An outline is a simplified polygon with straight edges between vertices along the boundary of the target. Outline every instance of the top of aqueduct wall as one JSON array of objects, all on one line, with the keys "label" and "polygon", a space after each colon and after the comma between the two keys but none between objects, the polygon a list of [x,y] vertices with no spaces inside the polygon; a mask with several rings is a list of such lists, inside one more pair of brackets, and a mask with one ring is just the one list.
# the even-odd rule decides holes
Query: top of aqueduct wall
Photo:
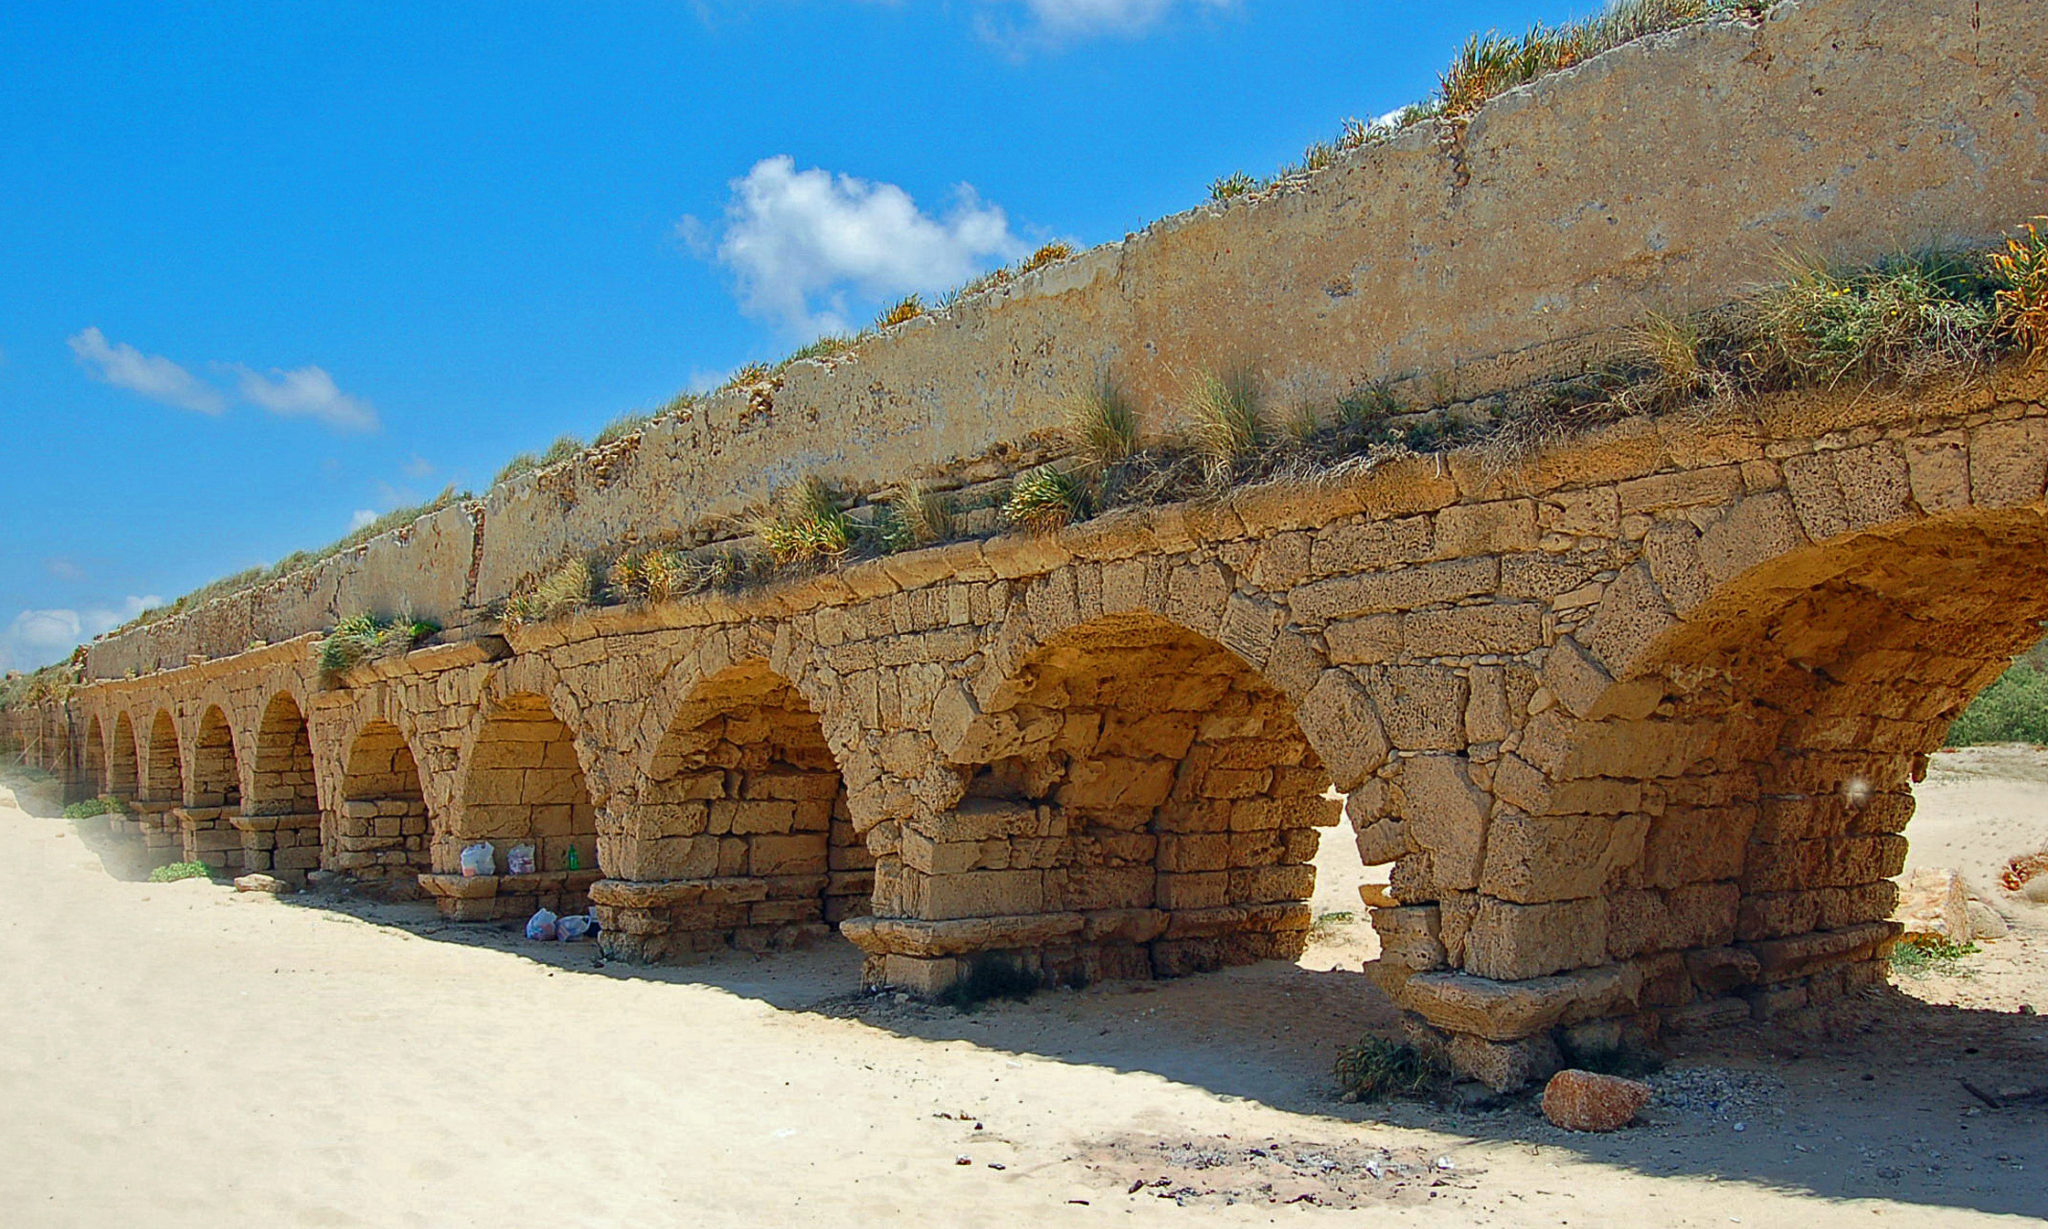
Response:
[{"label": "top of aqueduct wall", "polygon": [[2029,0],[1946,0],[1909,6],[1884,0],[1786,0],[1758,22],[1720,21],[1639,41],[1495,99],[1464,124],[1426,123],[1340,157],[1337,166],[1250,199],[1197,208],[864,342],[848,357],[790,365],[770,399],[744,390],[722,394],[629,440],[494,488],[476,504],[448,508],[319,565],[88,646],[87,678],[140,674],[319,630],[352,613],[410,611],[460,630],[565,554],[652,536],[706,532],[810,473],[855,490],[944,474],[989,477],[1017,468],[1034,438],[1059,424],[1065,399],[1107,373],[1135,398],[1150,430],[1167,426],[1193,375],[1223,362],[1255,365],[1277,404],[1324,403],[1371,380],[1430,378],[1458,397],[1484,393],[1589,362],[1648,311],[1678,313],[1721,305],[1768,277],[1787,251],[1854,263],[1929,244],[1987,242],[2048,205],[2048,50]]}]

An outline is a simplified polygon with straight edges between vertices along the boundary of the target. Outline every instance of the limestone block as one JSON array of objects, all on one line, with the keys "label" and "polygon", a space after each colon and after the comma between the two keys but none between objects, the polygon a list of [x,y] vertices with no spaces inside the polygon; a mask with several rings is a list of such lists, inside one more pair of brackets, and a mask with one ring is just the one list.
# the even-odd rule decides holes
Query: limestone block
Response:
[{"label": "limestone block", "polygon": [[1518,499],[1476,504],[1459,504],[1441,509],[1434,521],[1435,553],[1438,558],[1452,559],[1473,555],[1501,554],[1534,549],[1538,539],[1536,506],[1533,500]]},{"label": "limestone block", "polygon": [[1045,901],[1044,872],[1036,870],[975,871],[941,876],[912,875],[907,885],[911,916],[933,920],[1020,915],[1042,911]]},{"label": "limestone block", "polygon": [[1263,904],[1306,900],[1313,894],[1315,871],[1311,865],[1282,865],[1254,868],[1234,868],[1228,872],[1229,898],[1232,903]]},{"label": "limestone block", "polygon": [[1597,898],[1524,905],[1482,896],[1465,945],[1465,970],[1478,976],[1504,980],[1526,979],[1599,964],[1607,960],[1607,909],[1605,899]]},{"label": "limestone block", "polygon": [[1301,702],[1295,718],[1340,792],[1356,788],[1363,779],[1384,764],[1390,749],[1387,732],[1368,689],[1349,673],[1335,668],[1325,670]]},{"label": "limestone block", "polygon": [[1405,611],[1491,593],[1497,590],[1500,572],[1498,559],[1490,557],[1451,560],[1385,572],[1343,577],[1311,583],[1293,591],[1289,602],[1296,616],[1303,620],[1324,621],[1385,611]]},{"label": "limestone block", "polygon": [[[1433,666],[1397,666],[1367,669],[1364,673],[1365,688],[1383,725],[1388,742],[1406,751],[1462,751],[1466,746],[1463,718],[1467,692],[1466,678],[1452,668]],[[1338,778],[1340,789],[1357,784]]]},{"label": "limestone block", "polygon": [[1470,782],[1468,763],[1461,756],[1427,755],[1403,760],[1398,778],[1402,797],[1403,832],[1410,847],[1429,851],[1435,883],[1441,888],[1470,889],[1480,885],[1487,833],[1488,798]]},{"label": "limestone block", "polygon": [[1979,508],[2017,507],[2040,500],[2048,477],[2048,419],[2025,418],[2013,421],[1993,422],[1976,428],[1970,432],[1969,481],[1973,504]]},{"label": "limestone block", "polygon": [[1359,573],[1424,562],[1433,554],[1431,523],[1429,517],[1413,516],[1390,520],[1355,518],[1332,525],[1315,534],[1310,549],[1310,570],[1317,576]]},{"label": "limestone block", "polygon": [[1477,886],[1486,894],[1517,902],[1531,903],[1587,897],[1599,893],[1619,869],[1639,862],[1650,821],[1644,816],[1559,816],[1535,818],[1509,813],[1495,817],[1486,828],[1484,869]]},{"label": "limestone block", "polygon": [[1962,432],[1949,432],[1937,436],[1906,439],[1903,443],[1913,501],[1926,512],[1935,513],[1967,509],[1971,504],[1969,436]]},{"label": "limestone block", "polygon": [[1380,940],[1382,960],[1416,972],[1423,972],[1445,968],[1449,960],[1441,935],[1441,911],[1436,905],[1373,909],[1370,920]]},{"label": "limestone block", "polygon": [[1543,643],[1542,614],[1534,604],[1509,602],[1418,611],[1405,617],[1402,631],[1405,651],[1422,657],[1459,657],[1522,653]]},{"label": "limestone block", "polygon": [[754,836],[747,841],[748,857],[748,873],[759,875],[783,875],[809,873],[824,869],[827,861],[827,840],[823,834],[805,833],[779,836],[772,835]]},{"label": "limestone block", "polygon": [[1229,898],[1230,878],[1227,871],[1218,870],[1213,872],[1187,873],[1160,872],[1156,878],[1155,897],[1158,907],[1171,910],[1212,908],[1224,905]]}]

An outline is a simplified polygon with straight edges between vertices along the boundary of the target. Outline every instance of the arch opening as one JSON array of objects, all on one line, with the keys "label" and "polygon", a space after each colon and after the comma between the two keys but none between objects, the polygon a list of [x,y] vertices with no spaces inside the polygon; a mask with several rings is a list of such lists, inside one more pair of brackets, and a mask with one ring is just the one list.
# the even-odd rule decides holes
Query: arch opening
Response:
[{"label": "arch opening", "polygon": [[306,720],[295,698],[282,691],[268,701],[259,722],[249,795],[244,810],[252,816],[314,816],[317,823],[319,808],[316,769]]},{"label": "arch opening", "polygon": [[431,824],[417,762],[401,731],[389,722],[371,721],[364,726],[349,748],[342,779],[339,813],[329,827],[332,839],[331,857],[334,868],[363,878],[406,879],[431,869]]},{"label": "arch opening", "polygon": [[168,711],[159,709],[151,723],[142,787],[142,802],[173,808],[183,803],[184,781],[181,751],[175,724]]},{"label": "arch opening", "polygon": [[874,860],[851,822],[843,777],[816,713],[788,681],[758,660],[731,667],[701,682],[675,715],[653,754],[641,795],[611,865],[624,878],[651,880],[718,880],[733,889],[662,907],[668,926],[660,935],[631,936],[626,926],[613,927],[607,947],[647,960],[730,945],[757,950],[802,945],[828,933],[842,921],[869,913]]},{"label": "arch opening", "polygon": [[[1310,928],[1318,829],[1338,823],[1341,804],[1326,795],[1331,779],[1295,719],[1292,702],[1224,646],[1153,615],[1126,615],[1098,620],[1061,634],[1027,658],[989,701],[952,758],[965,782],[965,796],[953,813],[908,822],[900,836],[901,878],[894,903],[931,920],[1013,915],[1028,933],[1032,916],[1057,915],[1074,922],[1062,939],[1019,947],[1018,956],[1049,980],[1174,976],[1260,960],[1299,958]],[[910,979],[943,982],[963,970],[943,960]]]},{"label": "arch opening", "polygon": [[202,717],[193,747],[192,784],[189,800],[191,806],[238,809],[241,803],[240,772],[232,732],[224,712],[216,705],[208,708]]},{"label": "arch opening", "polygon": [[109,791],[106,744],[101,721],[96,714],[88,719],[80,768],[84,792],[91,794],[101,794]]},{"label": "arch opening", "polygon": [[[473,843],[488,842],[494,847],[490,895],[467,899],[442,895],[443,907],[458,918],[517,917],[543,907],[559,912],[580,912],[588,907],[588,886],[599,877],[596,814],[570,731],[541,696],[523,692],[501,702],[486,719],[469,756],[460,806],[446,835],[432,840],[432,864],[439,876],[459,875],[462,848]],[[512,851],[519,846],[530,846],[535,866],[531,873],[511,874]]]},{"label": "arch opening", "polygon": [[107,752],[106,792],[125,803],[133,802],[138,798],[139,786],[137,739],[132,720],[127,712],[122,712],[116,718],[114,736]]}]

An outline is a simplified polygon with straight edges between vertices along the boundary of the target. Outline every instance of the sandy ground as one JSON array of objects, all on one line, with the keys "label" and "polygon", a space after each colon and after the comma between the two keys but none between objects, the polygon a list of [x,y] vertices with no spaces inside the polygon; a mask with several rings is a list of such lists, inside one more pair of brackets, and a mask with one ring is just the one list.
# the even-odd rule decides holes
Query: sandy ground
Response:
[{"label": "sandy ground", "polygon": [[[124,849],[58,818],[48,795],[22,788],[24,810],[0,809],[13,912],[0,934],[0,1225],[696,1225],[1322,1224],[1375,1222],[1444,1225],[1829,1225],[2027,1223],[2048,1212],[2048,1107],[1986,1109],[1957,1080],[1994,1089],[2048,1084],[2048,1022],[2021,1009],[2048,1011],[2048,908],[1997,897],[2015,932],[1949,974],[1923,975],[1865,1001],[1828,1037],[1743,1029],[1680,1047],[1642,1124],[1610,1137],[1571,1136],[1548,1126],[1526,1101],[1490,1110],[1337,1103],[1327,1070],[1340,1045],[1394,1027],[1394,1012],[1357,970],[1373,946],[1362,921],[1331,917],[1305,960],[1165,983],[1105,985],[967,1012],[854,994],[858,962],[848,946],[658,971],[601,964],[590,946],[533,945],[502,929],[445,926],[422,907],[244,895],[204,881],[148,886]],[[1923,789],[1915,859],[1959,866],[1982,884],[2008,855],[2048,843],[2048,754],[2015,750],[1945,758]],[[1361,913],[1340,832],[1327,846],[1320,910]]]}]

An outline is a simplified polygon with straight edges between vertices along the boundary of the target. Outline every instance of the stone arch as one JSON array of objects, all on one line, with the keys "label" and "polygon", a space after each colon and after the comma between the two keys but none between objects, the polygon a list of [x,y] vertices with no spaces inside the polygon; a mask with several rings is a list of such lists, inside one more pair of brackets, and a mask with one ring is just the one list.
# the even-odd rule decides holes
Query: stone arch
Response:
[{"label": "stone arch", "polygon": [[1377,706],[1356,673],[1331,664],[1321,646],[1268,597],[1237,592],[1216,560],[1167,559],[1060,568],[1031,582],[1011,604],[1009,617],[988,635],[983,667],[958,697],[943,697],[933,717],[941,750],[958,747],[970,722],[1001,700],[1027,662],[1063,638],[1110,619],[1173,625],[1225,652],[1293,706],[1295,720],[1340,791],[1350,791],[1386,762],[1391,748]]},{"label": "stone arch", "polygon": [[401,729],[387,721],[372,719],[349,742],[341,774],[338,815],[331,828],[333,868],[365,878],[407,877],[431,870],[432,823],[417,761]]},{"label": "stone arch", "polygon": [[307,722],[299,701],[290,691],[278,691],[266,702],[256,730],[253,763],[244,810],[252,816],[318,816],[320,809],[316,766]]},{"label": "stone arch", "polygon": [[869,912],[874,860],[852,823],[844,779],[819,717],[795,686],[759,657],[699,677],[648,756],[639,793],[608,866],[622,878],[644,880],[737,880],[751,885],[740,898],[722,907],[704,908],[701,899],[662,907],[663,927],[634,927],[645,934],[637,950],[618,954],[649,958],[731,944],[754,949],[806,942],[840,922]]},{"label": "stone arch", "polygon": [[1679,1028],[1758,1018],[1819,1004],[1884,978],[1906,825],[1914,807],[1910,790],[1956,714],[2021,651],[2038,640],[2048,613],[2048,517],[2037,507],[1919,513],[1811,541],[1783,504],[1790,547],[1721,580],[1703,571],[1639,575],[1627,603],[1662,615],[1628,652],[1598,652],[1599,618],[1555,647],[1543,675],[1550,699],[1500,766],[1478,892],[1443,894],[1446,943],[1452,963],[1488,978],[1608,977],[1604,1014],[1651,1010]]},{"label": "stone arch", "polygon": [[137,800],[140,788],[138,744],[133,721],[129,713],[123,710],[116,715],[113,739],[107,749],[106,791],[112,796],[125,802]]},{"label": "stone arch", "polygon": [[185,793],[183,761],[176,724],[168,709],[158,709],[152,720],[148,737],[147,752],[141,784],[142,801],[170,806],[183,805]]},{"label": "stone arch", "polygon": [[192,749],[192,784],[189,801],[192,806],[239,808],[241,801],[241,774],[232,730],[223,709],[216,703],[208,707],[202,715]]},{"label": "stone arch", "polygon": [[[599,877],[597,815],[572,732],[540,694],[517,691],[496,701],[487,711],[465,755],[457,805],[445,832],[432,839],[433,873],[423,878],[432,891],[452,887],[447,876],[459,873],[461,850],[468,844],[489,841],[494,847],[494,867],[488,907],[454,910],[459,917],[512,916],[543,906],[562,911],[582,910],[588,905],[587,886]],[[510,857],[517,846],[532,846],[534,872],[512,874]]]},{"label": "stone arch", "polygon": [[[1300,953],[1307,934],[1318,828],[1338,822],[1339,804],[1325,796],[1333,777],[1297,719],[1297,702],[1222,643],[1150,611],[1100,616],[1049,635],[1020,661],[945,752],[965,797],[954,811],[904,821],[896,855],[878,871],[877,908],[941,922],[979,918],[992,939],[980,950],[1011,950],[1054,978],[1167,976]],[[887,978],[930,986],[959,975],[958,957],[938,938],[928,952],[887,952]]]}]

